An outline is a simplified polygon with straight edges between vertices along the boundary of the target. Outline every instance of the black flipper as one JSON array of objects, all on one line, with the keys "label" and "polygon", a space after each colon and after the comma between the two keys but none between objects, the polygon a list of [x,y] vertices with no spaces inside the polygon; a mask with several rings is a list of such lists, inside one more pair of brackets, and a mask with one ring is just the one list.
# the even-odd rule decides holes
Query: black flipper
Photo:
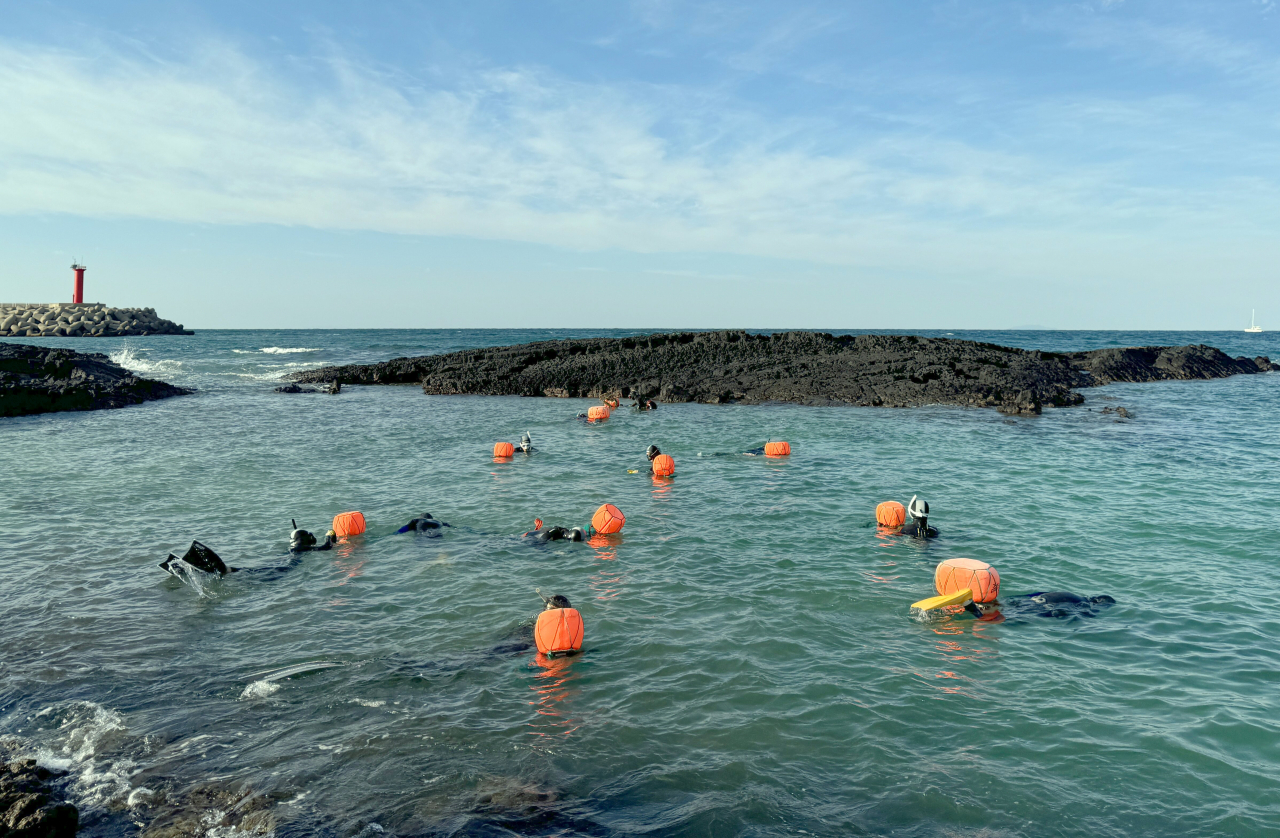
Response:
[{"label": "black flipper", "polygon": [[232,572],[215,552],[198,541],[193,541],[190,547],[181,559],[201,571],[223,575]]}]

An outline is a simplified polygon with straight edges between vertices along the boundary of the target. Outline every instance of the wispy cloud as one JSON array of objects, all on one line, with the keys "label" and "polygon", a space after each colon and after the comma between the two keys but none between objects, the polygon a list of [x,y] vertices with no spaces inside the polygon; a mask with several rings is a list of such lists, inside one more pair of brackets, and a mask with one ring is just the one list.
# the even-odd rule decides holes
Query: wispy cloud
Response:
[{"label": "wispy cloud", "polygon": [[[431,84],[390,78],[340,56],[328,59],[325,85],[302,89],[228,45],[208,45],[182,64],[116,48],[80,53],[12,42],[0,45],[0,213],[61,213],[229,224],[264,223],[538,242],[582,250],[711,251],[861,265],[984,266],[998,253],[1034,258],[1036,249],[1110,247],[1117,235],[1227,223],[1264,225],[1276,220],[1276,183],[1263,176],[1191,187],[1148,180],[1126,158],[1074,160],[1054,130],[1094,131],[1106,118],[1088,114],[1089,126],[1071,122],[1085,106],[1106,110],[1110,102],[1027,102],[1011,105],[1033,143],[978,146],[961,136],[885,119],[880,130],[842,129],[820,120],[774,119],[712,89],[573,82],[527,66],[438,73]],[[660,18],[663,4],[644,5],[645,13]],[[1113,136],[1147,136],[1131,129]]]}]

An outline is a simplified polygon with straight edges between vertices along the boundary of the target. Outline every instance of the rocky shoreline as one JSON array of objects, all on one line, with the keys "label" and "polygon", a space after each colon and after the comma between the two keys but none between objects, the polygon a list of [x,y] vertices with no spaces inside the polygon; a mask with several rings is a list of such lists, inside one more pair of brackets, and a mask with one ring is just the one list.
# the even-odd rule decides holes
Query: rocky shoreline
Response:
[{"label": "rocky shoreline", "polygon": [[76,411],[115,408],[192,393],[194,391],[162,382],[138,377],[101,354],[20,344],[0,343],[0,417],[5,417],[64,411]]},{"label": "rocky shoreline", "polygon": [[1267,358],[1233,358],[1209,346],[1115,348],[1071,353],[1032,351],[962,340],[890,335],[836,335],[800,331],[757,336],[740,330],[552,341],[303,371],[285,377],[299,383],[416,384],[427,394],[454,394],[634,398],[673,402],[732,403],[790,402],[803,404],[905,407],[932,404],[993,407],[1008,413],[1037,414],[1045,406],[1080,405],[1085,398],[1075,390],[1115,382],[1208,379],[1280,369]]},{"label": "rocky shoreline", "polygon": [[79,824],[79,814],[76,807],[62,800],[57,784],[66,774],[39,767],[33,759],[22,759],[0,764],[0,836],[7,838],[71,838],[76,834]]},{"label": "rocky shoreline", "polygon": [[179,324],[159,317],[153,308],[112,308],[100,303],[72,304],[0,304],[0,337],[109,337],[195,334]]}]

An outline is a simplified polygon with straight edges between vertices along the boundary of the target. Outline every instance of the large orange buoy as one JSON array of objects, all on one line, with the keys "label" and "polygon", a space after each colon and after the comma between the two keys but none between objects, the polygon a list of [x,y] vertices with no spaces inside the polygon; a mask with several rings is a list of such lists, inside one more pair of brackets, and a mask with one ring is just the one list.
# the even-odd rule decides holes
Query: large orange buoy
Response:
[{"label": "large orange buoy", "polygon": [[514,447],[512,443],[506,442],[499,442],[494,445],[493,452],[493,456],[497,458],[512,457],[514,453]]},{"label": "large orange buoy", "polygon": [[935,587],[940,595],[948,595],[967,588],[973,590],[973,601],[981,603],[994,601],[997,597],[1000,583],[999,575],[995,568],[982,561],[965,558],[953,558],[944,561],[937,566],[935,573]]},{"label": "large orange buoy", "polygon": [[338,537],[345,537],[364,533],[366,529],[365,519],[361,512],[354,511],[337,514],[333,520],[331,528]]},{"label": "large orange buoy", "polygon": [[674,473],[675,465],[672,457],[665,454],[659,454],[652,460],[652,471],[655,476],[672,476]]},{"label": "large orange buoy", "polygon": [[905,507],[898,501],[887,501],[878,504],[875,511],[877,524],[887,527],[899,527],[904,524],[906,516]]},{"label": "large orange buoy", "polygon": [[584,636],[584,624],[580,614],[575,608],[557,608],[545,610],[540,613],[534,630],[534,638],[539,652],[545,655],[577,651],[581,649]]},{"label": "large orange buoy", "polygon": [[587,414],[588,421],[599,421],[608,419],[611,416],[609,408],[603,405],[597,405],[589,408]]},{"label": "large orange buoy", "polygon": [[604,504],[595,511],[591,523],[596,531],[602,534],[612,534],[621,531],[625,523],[625,516],[620,509],[612,504]]},{"label": "large orange buoy", "polygon": [[773,457],[788,456],[792,453],[789,443],[784,441],[778,441],[776,442],[767,442],[764,447],[765,456]]}]

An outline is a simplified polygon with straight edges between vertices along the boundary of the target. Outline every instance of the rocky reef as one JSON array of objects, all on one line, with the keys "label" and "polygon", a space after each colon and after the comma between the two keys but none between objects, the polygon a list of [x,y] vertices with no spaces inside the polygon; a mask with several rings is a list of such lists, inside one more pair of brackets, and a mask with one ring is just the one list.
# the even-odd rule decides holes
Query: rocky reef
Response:
[{"label": "rocky reef", "polygon": [[750,403],[777,401],[819,405],[837,404],[901,407],[935,404],[993,407],[1009,413],[1039,413],[1043,405],[1070,406],[1084,401],[1077,389],[1114,382],[1212,378],[1280,369],[1267,358],[1233,358],[1209,346],[1125,348],[1066,353],[1031,351],[963,340],[890,335],[843,335],[808,332],[755,335],[740,331],[668,333],[636,337],[563,340],[391,360],[375,364],[325,367],[288,376],[301,383],[416,384],[427,394],[465,394],[656,399],[663,402]]},{"label": "rocky reef", "polygon": [[65,774],[40,767],[33,759],[21,759],[0,766],[0,835],[4,838],[73,838],[79,826],[79,813],[75,806],[62,801],[56,784]]},{"label": "rocky reef", "polygon": [[123,407],[148,401],[189,394],[193,391],[162,382],[138,377],[99,353],[81,353],[67,349],[54,349],[24,344],[0,343],[0,417],[6,417],[60,411],[73,411]]},{"label": "rocky reef", "polygon": [[193,334],[181,325],[159,317],[153,308],[111,308],[100,303],[70,304],[0,304],[0,337],[107,337]]}]

